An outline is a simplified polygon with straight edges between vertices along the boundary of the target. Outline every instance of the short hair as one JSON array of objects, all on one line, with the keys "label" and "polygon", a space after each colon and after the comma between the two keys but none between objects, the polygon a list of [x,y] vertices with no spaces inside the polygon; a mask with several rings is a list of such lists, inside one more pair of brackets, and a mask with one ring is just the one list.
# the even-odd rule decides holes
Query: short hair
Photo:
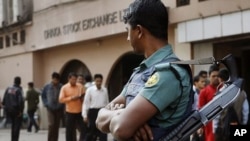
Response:
[{"label": "short hair", "polygon": [[88,74],[85,76],[85,81],[87,82],[91,82],[92,80],[92,76]]},{"label": "short hair", "polygon": [[29,82],[28,85],[29,87],[33,88],[34,87],[34,83],[33,82]]},{"label": "short hair", "polygon": [[53,80],[54,78],[60,80],[60,74],[56,72],[53,72],[51,76]]},{"label": "short hair", "polygon": [[19,85],[21,84],[21,77],[17,76],[14,78],[14,84]]},{"label": "short hair", "polygon": [[199,76],[203,76],[205,73],[207,76],[207,71],[203,70],[201,70],[198,74]]},{"label": "short hair", "polygon": [[199,75],[195,75],[193,78],[193,85],[195,82],[199,82],[200,78],[201,77],[203,77],[198,74]]},{"label": "short hair", "polygon": [[68,78],[75,77],[79,76],[74,72],[70,72],[68,75]]},{"label": "short hair", "polygon": [[103,78],[102,74],[95,74],[94,77],[94,79],[98,78],[103,79]]},{"label": "short hair", "polygon": [[229,71],[225,68],[223,68],[219,70],[218,77],[220,77],[223,81],[227,81],[229,78]]},{"label": "short hair", "polygon": [[211,65],[208,72],[209,72],[209,75],[211,75],[211,73],[215,71],[219,71],[219,66],[216,64],[212,64],[214,65]]},{"label": "short hair", "polygon": [[84,75],[83,74],[79,74],[76,76],[84,78]]},{"label": "short hair", "polygon": [[145,28],[155,37],[166,40],[168,37],[168,14],[167,7],[160,1],[162,0],[135,0],[134,2],[130,4],[127,12],[124,17],[124,22],[130,24],[132,28],[135,28],[138,24],[144,27]]}]

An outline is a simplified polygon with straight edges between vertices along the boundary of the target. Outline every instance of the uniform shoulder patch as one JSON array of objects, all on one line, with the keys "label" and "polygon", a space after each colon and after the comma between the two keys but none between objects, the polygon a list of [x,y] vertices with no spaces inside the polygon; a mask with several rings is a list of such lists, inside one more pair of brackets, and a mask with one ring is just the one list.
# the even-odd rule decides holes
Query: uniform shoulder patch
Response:
[{"label": "uniform shoulder patch", "polygon": [[151,87],[158,83],[159,79],[159,74],[157,72],[155,73],[150,77],[149,78],[145,85],[147,87]]}]

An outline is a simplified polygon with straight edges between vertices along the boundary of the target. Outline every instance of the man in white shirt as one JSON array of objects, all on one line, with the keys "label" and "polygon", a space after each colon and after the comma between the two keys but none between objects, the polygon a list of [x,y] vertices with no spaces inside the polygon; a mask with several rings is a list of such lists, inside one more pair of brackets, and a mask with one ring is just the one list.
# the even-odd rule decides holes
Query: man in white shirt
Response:
[{"label": "man in white shirt", "polygon": [[85,95],[84,101],[82,109],[82,115],[84,119],[84,122],[88,124],[89,128],[89,130],[86,136],[86,140],[88,141],[95,140],[98,136],[100,141],[107,141],[107,134],[105,134],[99,131],[96,127],[95,121],[96,121],[97,116],[99,109],[105,107],[109,102],[108,93],[106,88],[103,85],[102,87],[103,76],[100,74],[96,74],[95,73],[94,78],[95,85],[92,86],[87,89]]}]

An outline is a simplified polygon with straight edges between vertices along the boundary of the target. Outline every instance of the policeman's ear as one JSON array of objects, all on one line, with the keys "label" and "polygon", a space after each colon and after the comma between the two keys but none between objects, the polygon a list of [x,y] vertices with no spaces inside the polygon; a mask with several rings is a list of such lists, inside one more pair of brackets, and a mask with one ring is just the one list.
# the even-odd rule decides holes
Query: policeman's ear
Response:
[{"label": "policeman's ear", "polygon": [[138,33],[137,32],[138,38],[139,39],[141,39],[142,35],[143,37],[144,31],[143,32],[144,28],[140,25],[138,25],[137,24],[136,29]]}]

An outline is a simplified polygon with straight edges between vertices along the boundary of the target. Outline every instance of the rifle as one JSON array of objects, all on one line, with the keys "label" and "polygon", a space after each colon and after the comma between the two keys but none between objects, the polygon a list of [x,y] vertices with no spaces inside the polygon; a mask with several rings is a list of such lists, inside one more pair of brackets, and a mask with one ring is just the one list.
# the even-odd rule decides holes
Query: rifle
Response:
[{"label": "rifle", "polygon": [[198,60],[180,61],[176,62],[172,62],[170,63],[177,64],[191,64],[195,65],[212,64],[214,63],[218,65],[223,63],[228,70],[230,75],[230,79],[226,82],[227,86],[223,91],[217,92],[214,98],[199,110],[194,111],[182,122],[168,134],[164,137],[159,140],[162,141],[181,141],[186,139],[200,128],[205,125],[216,117],[235,100],[240,93],[243,80],[243,79],[238,77],[238,74],[236,68],[237,68],[235,60],[231,53],[220,60],[216,60],[212,57]]}]

